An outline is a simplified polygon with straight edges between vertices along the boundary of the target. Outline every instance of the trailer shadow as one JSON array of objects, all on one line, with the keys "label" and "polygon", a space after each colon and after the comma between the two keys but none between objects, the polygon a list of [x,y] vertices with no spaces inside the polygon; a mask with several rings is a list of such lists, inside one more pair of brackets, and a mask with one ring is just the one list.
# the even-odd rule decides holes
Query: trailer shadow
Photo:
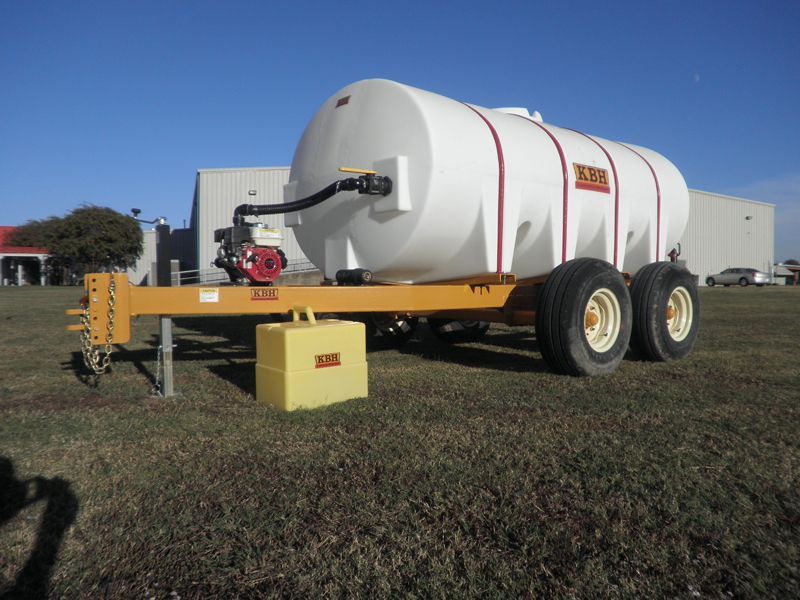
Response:
[{"label": "trailer shadow", "polygon": [[[255,380],[253,365],[255,358],[255,327],[260,324],[284,321],[283,315],[248,315],[232,319],[226,316],[190,317],[173,318],[174,338],[173,362],[178,369],[181,362],[200,361],[215,362],[224,361],[225,364],[213,364],[208,367],[210,371],[233,383],[248,393],[255,393]],[[160,339],[156,333],[142,342],[148,347],[132,349],[122,345],[115,346],[110,369],[121,363],[129,363],[154,386],[156,382],[156,368]],[[97,387],[98,378],[85,367],[81,351],[72,352],[70,359],[61,363],[63,370],[72,372],[77,380],[88,387]]]},{"label": "trailer shadow", "polygon": [[[232,340],[226,338],[210,341],[207,336],[220,334],[199,331],[176,332],[173,359],[175,363],[198,361],[255,361],[254,338],[249,342],[234,335]],[[116,364],[129,363],[154,386],[156,382],[155,367],[158,359],[159,337],[154,334],[145,343],[147,348],[130,349],[124,345],[116,345],[109,368],[112,372]],[[62,370],[70,371],[80,383],[88,387],[96,388],[98,384],[98,376],[88,371],[84,364],[82,352],[76,351],[71,353],[69,360],[61,363]]]},{"label": "trailer shadow", "polygon": [[[233,319],[225,316],[179,317],[173,319],[175,345],[173,359],[177,369],[181,362],[197,361],[209,361],[208,370],[249,394],[255,394],[255,331],[257,325],[283,321],[282,315],[247,315]],[[379,337],[369,341],[367,348],[368,355],[397,351],[429,361],[445,362],[470,367],[512,372],[549,372],[546,364],[537,353],[538,345],[530,328],[490,330],[479,342],[453,345],[442,343],[423,323],[404,347],[398,348]],[[131,349],[123,345],[117,346],[112,357],[111,368],[120,363],[129,363],[154,386],[156,381],[156,366],[159,337],[154,333],[145,343],[148,347]],[[73,352],[69,361],[62,363],[62,369],[71,371],[80,382],[90,387],[97,387],[97,376],[89,373],[83,364],[82,352]]]},{"label": "trailer shadow", "polygon": [[[177,330],[185,330],[194,334],[206,337],[219,337],[234,345],[254,349],[256,340],[256,327],[261,324],[281,322],[285,320],[282,315],[242,315],[235,318],[224,316],[182,317],[172,319]],[[183,338],[186,333],[176,330],[175,335]]]},{"label": "trailer shadow", "polygon": [[70,355],[69,360],[62,362],[61,365],[63,371],[70,371],[80,383],[87,387],[94,388],[98,388],[98,380],[96,375],[89,372],[84,363],[82,353],[78,351],[73,351]]},{"label": "trailer shadow", "polygon": [[254,362],[243,363],[238,363],[216,364],[208,366],[208,370],[215,375],[237,387],[245,393],[255,396],[256,392],[256,377],[255,373]]},{"label": "trailer shadow", "polygon": [[446,344],[438,340],[425,328],[420,328],[409,342],[399,350],[403,354],[417,356],[422,359],[457,364],[463,366],[513,372],[550,372],[544,360],[537,356],[532,356],[531,352],[538,352],[538,345],[529,330],[501,332],[490,332],[477,342],[465,344]]}]

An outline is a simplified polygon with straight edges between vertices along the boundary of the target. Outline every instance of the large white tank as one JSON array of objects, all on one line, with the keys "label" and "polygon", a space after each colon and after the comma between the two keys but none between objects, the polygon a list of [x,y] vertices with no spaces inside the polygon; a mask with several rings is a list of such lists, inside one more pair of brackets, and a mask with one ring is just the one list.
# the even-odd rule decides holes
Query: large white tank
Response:
[{"label": "large white tank", "polygon": [[545,275],[564,260],[588,256],[604,259],[623,271],[634,273],[645,264],[664,259],[685,230],[690,205],[685,181],[675,166],[655,151],[606,140],[545,123],[523,109],[485,109],[387,80],[366,80],[349,85],[327,100],[307,127],[293,157],[289,183],[284,188],[285,201],[305,198],[342,176],[339,167],[369,168],[393,179],[393,192],[385,197],[343,192],[309,209],[285,215],[285,225],[294,228],[297,241],[308,258],[332,278],[339,269],[364,268],[372,271],[376,280],[415,283],[451,280],[491,273],[514,273],[520,278]]}]

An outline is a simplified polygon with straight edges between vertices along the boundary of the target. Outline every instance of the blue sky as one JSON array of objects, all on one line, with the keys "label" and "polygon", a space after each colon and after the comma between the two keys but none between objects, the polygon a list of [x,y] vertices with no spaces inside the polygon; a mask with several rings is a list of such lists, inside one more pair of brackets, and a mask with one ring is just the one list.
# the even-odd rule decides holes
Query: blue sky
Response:
[{"label": "blue sky", "polygon": [[174,227],[188,219],[197,168],[288,165],[305,126],[323,100],[348,83],[371,76],[392,79],[482,106],[523,106],[541,111],[546,122],[648,147],[663,153],[681,169],[690,187],[776,203],[776,259],[800,258],[800,39],[800,2],[531,2],[250,2],[228,1],[48,2],[0,0],[0,224],[20,224],[30,219],[63,214],[85,202],[126,211],[136,205],[148,216],[166,215]]}]

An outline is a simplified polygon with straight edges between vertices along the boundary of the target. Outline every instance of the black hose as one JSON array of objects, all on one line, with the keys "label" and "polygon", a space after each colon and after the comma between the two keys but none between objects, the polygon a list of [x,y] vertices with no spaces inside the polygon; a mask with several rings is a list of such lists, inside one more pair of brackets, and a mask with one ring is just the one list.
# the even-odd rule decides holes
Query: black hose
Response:
[{"label": "black hose", "polygon": [[245,216],[256,216],[278,214],[293,212],[309,208],[318,204],[342,191],[351,191],[358,190],[360,194],[387,195],[392,191],[392,181],[387,177],[375,175],[365,175],[357,178],[349,178],[336,181],[312,195],[305,198],[286,203],[263,205],[243,204],[236,207],[233,216],[233,225],[238,226],[243,225]]}]

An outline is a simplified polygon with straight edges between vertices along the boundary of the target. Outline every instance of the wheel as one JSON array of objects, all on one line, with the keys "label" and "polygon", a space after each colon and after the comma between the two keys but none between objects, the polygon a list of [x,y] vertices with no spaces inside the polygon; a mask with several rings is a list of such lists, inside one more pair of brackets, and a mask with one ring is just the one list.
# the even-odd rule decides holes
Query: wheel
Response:
[{"label": "wheel", "polygon": [[665,361],[681,359],[690,353],[695,343],[699,322],[699,306],[696,285],[689,271],[670,262],[658,262],[646,265],[636,274],[631,287],[631,296],[633,307],[633,331],[631,341],[632,348],[642,357],[654,361]]},{"label": "wheel", "polygon": [[715,279],[712,277],[708,277],[706,280],[706,285],[710,287],[714,287],[715,285]]},{"label": "wheel", "polygon": [[742,287],[746,287],[748,284],[749,283],[747,279],[743,277],[741,277],[738,283]]},{"label": "wheel", "polygon": [[374,347],[386,346],[397,348],[403,346],[413,335],[418,323],[419,318],[389,313],[362,313],[351,315],[351,320],[363,322],[366,327],[367,346]]},{"label": "wheel", "polygon": [[583,376],[601,375],[613,372],[621,361],[628,347],[631,332],[632,312],[629,291],[622,276],[610,263],[594,258],[578,258],[558,266],[550,273],[542,287],[536,318],[536,333],[543,358],[556,373]]},{"label": "wheel", "polygon": [[465,321],[427,318],[428,325],[433,334],[442,342],[450,344],[466,343],[475,342],[482,338],[489,328],[490,324],[487,322],[471,320]]}]

